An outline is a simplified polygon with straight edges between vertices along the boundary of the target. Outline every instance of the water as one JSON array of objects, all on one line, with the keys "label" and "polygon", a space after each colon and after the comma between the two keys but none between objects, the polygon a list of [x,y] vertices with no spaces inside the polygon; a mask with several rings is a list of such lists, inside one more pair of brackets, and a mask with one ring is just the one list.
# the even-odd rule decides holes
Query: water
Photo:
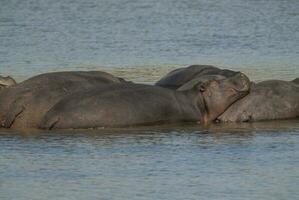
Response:
[{"label": "water", "polygon": [[63,0],[0,0],[0,73],[13,75],[21,80],[38,73],[62,70],[81,70],[111,68],[129,68],[149,70],[153,67],[158,67],[159,75],[163,75],[165,67],[174,67],[192,64],[214,64],[228,68],[241,70],[247,72],[255,80],[270,78],[290,79],[299,76],[299,1],[295,0],[273,1],[219,0],[215,1],[203,0],[169,0],[165,1],[157,0],[136,1],[132,0]]},{"label": "water", "polygon": [[[258,81],[273,78],[288,80],[299,77],[299,1],[295,0],[271,1],[221,0],[210,1],[206,0],[148,0],[144,1],[126,0],[0,0],[0,74],[13,76],[19,81],[43,72],[67,70],[103,70],[136,82],[152,83],[172,69],[191,64],[211,64],[245,72],[253,80]],[[299,195],[299,120],[294,120],[247,124],[216,125],[206,128],[194,126],[173,126],[126,129],[50,132],[0,130],[0,199],[109,199],[267,199],[297,199]]]},{"label": "water", "polygon": [[204,129],[192,126],[168,127],[170,126],[149,128],[83,131],[28,133],[13,133],[3,130],[0,136],[0,175],[1,179],[0,188],[0,199],[97,199],[221,199],[296,199],[299,194],[298,190],[299,180],[299,121],[286,121],[259,123],[235,127],[227,126],[217,126]]}]

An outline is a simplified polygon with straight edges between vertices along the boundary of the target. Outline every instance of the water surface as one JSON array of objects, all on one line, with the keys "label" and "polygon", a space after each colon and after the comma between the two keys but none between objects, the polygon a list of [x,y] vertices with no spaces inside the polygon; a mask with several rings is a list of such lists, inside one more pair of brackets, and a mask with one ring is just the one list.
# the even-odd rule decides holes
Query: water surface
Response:
[{"label": "water surface", "polygon": [[169,67],[184,66],[190,64],[214,64],[228,68],[242,70],[249,74],[252,79],[257,80],[269,78],[291,79],[299,75],[299,0],[274,1],[220,0],[215,1],[203,0],[169,0],[165,1],[155,0],[87,0],[83,1],[77,0],[2,0],[0,8],[0,73],[14,76],[21,80],[38,73],[61,70],[81,70],[111,68],[131,68],[149,70],[154,66],[162,76],[164,68]]},{"label": "water surface", "polygon": [[223,126],[218,125],[206,128],[201,128],[197,126],[170,126],[146,128],[82,131],[27,133],[8,132],[3,130],[0,136],[0,181],[0,199],[131,199],[294,199],[298,198],[299,170],[299,120],[261,123],[249,124],[242,126]]}]

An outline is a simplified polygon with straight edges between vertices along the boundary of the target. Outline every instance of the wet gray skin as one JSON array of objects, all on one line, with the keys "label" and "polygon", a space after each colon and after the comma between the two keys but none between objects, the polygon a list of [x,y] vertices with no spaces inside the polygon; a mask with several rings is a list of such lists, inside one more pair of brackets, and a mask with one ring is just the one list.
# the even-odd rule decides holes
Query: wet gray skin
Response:
[{"label": "wet gray skin", "polygon": [[267,80],[256,84],[252,84],[250,93],[245,97],[239,100],[232,105],[219,117],[217,121],[222,122],[245,122],[258,121],[280,119],[286,119],[295,118],[299,116],[299,85],[292,81],[271,80]]},{"label": "wet gray skin", "polygon": [[196,78],[208,75],[221,75],[225,77],[231,77],[237,74],[238,72],[233,71],[224,69],[221,69],[214,66],[208,65],[191,65],[191,66],[183,68],[179,68],[174,70],[170,72],[154,84],[165,88],[176,89],[193,79]]},{"label": "wet gray skin", "polygon": [[0,120],[2,127],[19,129],[28,128],[36,128],[42,117],[53,105],[66,96],[74,92],[83,91],[93,87],[101,86],[109,84],[116,84],[125,82],[123,79],[112,76],[114,75],[99,71],[70,71],[66,72],[58,72],[42,74],[31,78],[18,84],[1,90],[0,95]]},{"label": "wet gray skin", "polygon": [[16,81],[11,77],[9,76],[3,77],[5,76],[0,76],[0,89],[8,87],[15,85],[16,85]]},{"label": "wet gray skin", "polygon": [[125,88],[116,85],[98,89],[91,89],[87,91],[73,94],[63,99],[49,110],[40,124],[40,128],[47,129],[91,128],[104,127],[126,127],[131,126],[181,122],[198,122],[206,124],[212,121],[224,111],[228,106],[248,93],[250,83],[248,78],[243,73],[239,73],[229,79],[222,76],[216,76],[207,78],[208,82],[202,82],[201,80],[188,82],[176,91],[170,89],[154,86],[138,84],[132,84]]},{"label": "wet gray skin", "polygon": [[293,80],[291,81],[297,84],[299,84],[299,77]]}]

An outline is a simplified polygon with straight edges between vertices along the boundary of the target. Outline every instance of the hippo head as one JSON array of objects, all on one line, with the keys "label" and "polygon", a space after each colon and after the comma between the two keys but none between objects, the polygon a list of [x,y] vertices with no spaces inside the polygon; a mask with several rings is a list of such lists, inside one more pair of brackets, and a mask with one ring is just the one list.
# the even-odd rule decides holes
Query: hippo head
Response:
[{"label": "hippo head", "polygon": [[12,86],[16,84],[16,82],[13,78],[9,76],[5,77],[4,76],[0,76],[0,89]]},{"label": "hippo head", "polygon": [[232,104],[236,101],[245,96],[249,93],[250,87],[250,81],[248,77],[242,73],[239,72],[233,76],[229,77],[228,78],[222,75],[209,75],[200,77],[192,80],[180,87],[177,91],[184,91],[192,89],[196,89],[197,93],[197,99],[198,107],[201,109],[203,116],[200,120],[201,123],[206,124],[214,120],[228,108]]}]

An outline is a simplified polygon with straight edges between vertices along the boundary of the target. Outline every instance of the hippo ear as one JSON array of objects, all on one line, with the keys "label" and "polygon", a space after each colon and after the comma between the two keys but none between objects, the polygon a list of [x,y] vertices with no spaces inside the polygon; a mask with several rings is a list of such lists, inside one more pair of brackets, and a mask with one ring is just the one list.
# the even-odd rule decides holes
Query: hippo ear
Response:
[{"label": "hippo ear", "polygon": [[197,78],[195,78],[182,85],[182,86],[177,89],[177,91],[184,91],[189,90],[193,88],[198,85],[205,85],[203,84],[199,84],[202,83],[202,79],[199,77]]}]

